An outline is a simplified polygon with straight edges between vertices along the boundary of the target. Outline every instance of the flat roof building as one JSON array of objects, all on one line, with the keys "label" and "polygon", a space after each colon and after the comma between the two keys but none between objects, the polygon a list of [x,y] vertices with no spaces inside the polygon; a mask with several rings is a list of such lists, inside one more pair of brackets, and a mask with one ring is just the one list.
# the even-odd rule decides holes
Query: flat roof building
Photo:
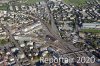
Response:
[{"label": "flat roof building", "polygon": [[100,23],[83,23],[83,25],[82,29],[100,29]]}]

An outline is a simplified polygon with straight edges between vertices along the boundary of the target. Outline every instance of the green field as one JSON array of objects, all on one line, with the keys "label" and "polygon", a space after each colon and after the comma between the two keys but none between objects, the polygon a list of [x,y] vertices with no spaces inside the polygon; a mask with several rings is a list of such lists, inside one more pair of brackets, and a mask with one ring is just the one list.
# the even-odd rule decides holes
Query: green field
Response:
[{"label": "green field", "polygon": [[[79,5],[81,5],[85,3],[85,1],[88,1],[86,0],[63,0],[67,3],[71,3],[77,5],[81,4]],[[30,4],[35,3],[43,0],[22,0],[23,2],[28,1],[25,3]]]},{"label": "green field", "polygon": [[22,0],[22,2],[25,2],[27,4],[34,4],[34,3],[42,1],[43,0]]},{"label": "green field", "polygon": [[6,9],[10,6],[7,4],[3,4],[0,6],[0,10],[8,10]]},{"label": "green field", "polygon": [[[92,0],[64,0],[65,2],[69,4],[70,3],[76,6],[81,6],[86,4],[86,1],[94,1]],[[44,0],[22,0],[23,2],[28,1],[25,3],[30,4],[31,4],[42,1]],[[100,0],[97,0],[99,1],[100,1]]]},{"label": "green field", "polygon": [[96,33],[100,33],[100,30],[94,29],[83,29],[79,32],[87,32]]},{"label": "green field", "polygon": [[[66,3],[75,5],[76,6],[82,6],[86,4],[86,1],[94,1],[92,0],[64,0]],[[100,1],[100,0],[97,0],[99,1]]]}]

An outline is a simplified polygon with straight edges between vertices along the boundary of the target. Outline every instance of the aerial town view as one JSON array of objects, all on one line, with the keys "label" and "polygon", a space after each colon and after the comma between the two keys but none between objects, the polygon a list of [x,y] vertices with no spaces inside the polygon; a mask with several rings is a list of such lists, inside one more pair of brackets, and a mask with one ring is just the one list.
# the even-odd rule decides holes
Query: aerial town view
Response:
[{"label": "aerial town view", "polygon": [[0,66],[100,66],[100,0],[0,0]]}]

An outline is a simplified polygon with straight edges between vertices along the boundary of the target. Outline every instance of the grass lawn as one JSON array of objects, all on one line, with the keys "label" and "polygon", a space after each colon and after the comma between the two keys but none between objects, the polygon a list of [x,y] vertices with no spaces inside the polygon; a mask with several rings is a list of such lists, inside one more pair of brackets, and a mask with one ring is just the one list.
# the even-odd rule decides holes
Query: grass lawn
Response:
[{"label": "grass lawn", "polygon": [[84,5],[85,4],[87,0],[63,0],[67,3],[70,3],[77,6],[80,5]]},{"label": "grass lawn", "polygon": [[[92,0],[64,0],[65,2],[69,4],[69,3],[74,5],[77,6],[82,6],[86,4],[86,1],[94,1]],[[97,0],[99,1],[100,1],[100,0]]]},{"label": "grass lawn", "polygon": [[83,29],[79,32],[87,32],[96,33],[100,33],[100,30],[94,29]]},{"label": "grass lawn", "polygon": [[3,45],[8,43],[9,42],[5,39],[0,39],[0,45]]},{"label": "grass lawn", "polygon": [[8,10],[6,9],[10,6],[7,4],[3,4],[0,6],[0,10]]},{"label": "grass lawn", "polygon": [[22,1],[27,3],[25,4],[33,4],[37,2],[42,1],[43,0],[23,0]]}]

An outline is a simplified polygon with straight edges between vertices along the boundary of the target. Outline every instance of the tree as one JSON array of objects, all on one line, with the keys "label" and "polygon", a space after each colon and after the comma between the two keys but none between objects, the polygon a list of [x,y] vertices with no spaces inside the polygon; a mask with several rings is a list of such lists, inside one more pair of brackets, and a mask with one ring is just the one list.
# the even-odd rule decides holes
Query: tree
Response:
[{"label": "tree", "polygon": [[97,12],[100,13],[100,9],[98,9]]},{"label": "tree", "polygon": [[78,42],[76,43],[76,47],[77,47],[81,49],[83,49],[84,45],[84,43],[82,42]]},{"label": "tree", "polygon": [[3,45],[7,43],[8,41],[5,39],[0,39],[0,44]]}]

